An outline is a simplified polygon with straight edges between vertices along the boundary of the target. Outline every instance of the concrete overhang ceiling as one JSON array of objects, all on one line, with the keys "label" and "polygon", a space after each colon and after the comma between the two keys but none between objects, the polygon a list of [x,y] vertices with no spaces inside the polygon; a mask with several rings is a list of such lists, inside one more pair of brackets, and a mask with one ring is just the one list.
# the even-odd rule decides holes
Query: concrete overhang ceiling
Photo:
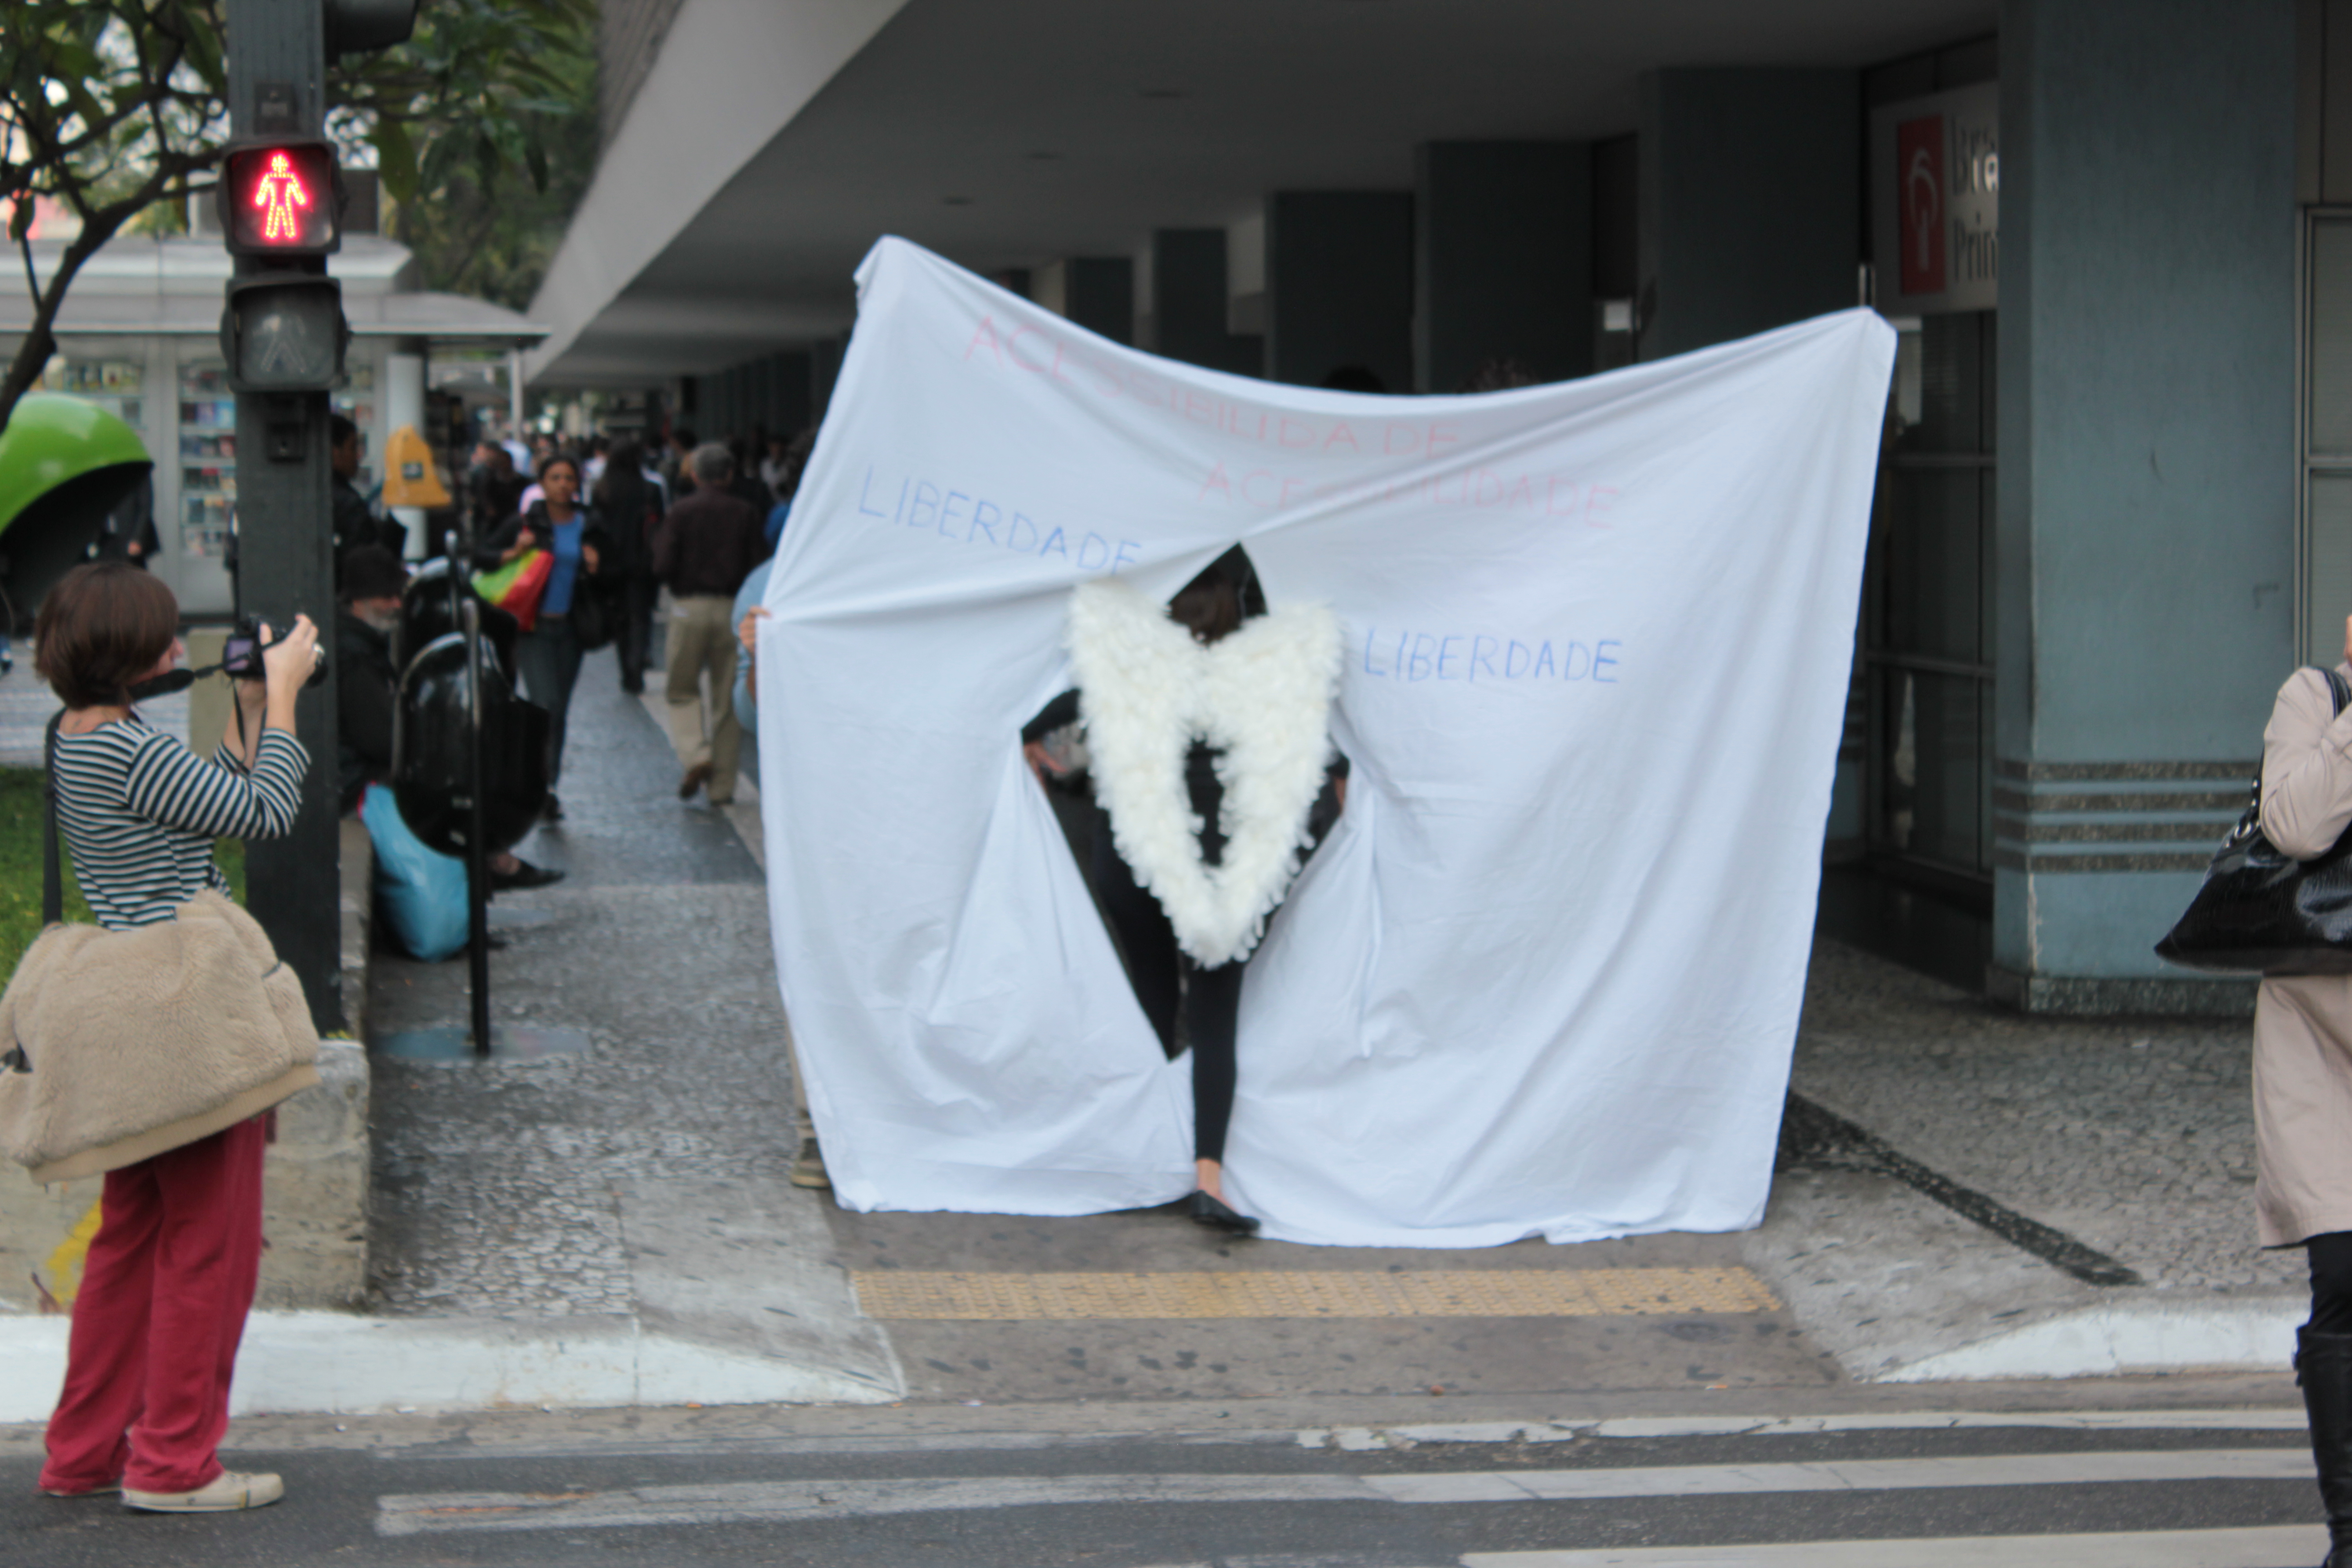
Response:
[{"label": "concrete overhang ceiling", "polygon": [[709,372],[845,330],[853,316],[852,268],[878,236],[898,233],[982,272],[1083,255],[1134,255],[1155,227],[1220,226],[1248,217],[1276,190],[1409,189],[1415,144],[1431,140],[1605,139],[1634,129],[1640,74],[1668,67],[1861,67],[1990,33],[1999,15],[1994,0],[686,0],[530,313],[555,329],[532,367],[541,382],[584,384]]}]

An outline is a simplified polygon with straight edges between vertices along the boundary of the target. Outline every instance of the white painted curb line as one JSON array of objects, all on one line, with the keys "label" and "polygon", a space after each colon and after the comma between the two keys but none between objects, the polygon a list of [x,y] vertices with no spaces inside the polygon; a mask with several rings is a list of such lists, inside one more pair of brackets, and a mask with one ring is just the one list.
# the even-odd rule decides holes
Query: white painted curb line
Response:
[{"label": "white painted curb line", "polygon": [[1893,1368],[1871,1380],[1882,1383],[2077,1377],[2196,1370],[2280,1371],[2291,1364],[2297,1328],[2307,1316],[2307,1306],[2296,1300],[2273,1298],[2239,1303],[2209,1300],[2175,1306],[2147,1301],[2084,1310],[2025,1326]]},{"label": "white painted curb line", "polygon": [[[904,1391],[845,1370],[814,1367],[712,1347],[647,1331],[629,1317],[515,1321],[493,1319],[372,1319],[325,1312],[257,1312],[250,1317],[237,1362],[232,1415],[468,1411],[535,1406],[583,1408],[694,1404],[877,1404],[900,1399]],[[63,1317],[0,1317],[0,1422],[41,1421],[48,1416],[63,1378],[68,1320]]]}]

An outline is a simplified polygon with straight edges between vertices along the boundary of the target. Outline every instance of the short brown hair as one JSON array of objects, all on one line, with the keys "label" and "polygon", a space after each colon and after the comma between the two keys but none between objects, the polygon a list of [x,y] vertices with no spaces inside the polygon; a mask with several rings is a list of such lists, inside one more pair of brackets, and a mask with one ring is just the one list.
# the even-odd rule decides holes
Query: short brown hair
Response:
[{"label": "short brown hair", "polygon": [[178,629],[178,607],[170,589],[148,572],[126,563],[104,562],[76,566],[46,595],[37,618],[35,668],[69,709],[126,703],[129,686],[147,675],[170,649]]}]

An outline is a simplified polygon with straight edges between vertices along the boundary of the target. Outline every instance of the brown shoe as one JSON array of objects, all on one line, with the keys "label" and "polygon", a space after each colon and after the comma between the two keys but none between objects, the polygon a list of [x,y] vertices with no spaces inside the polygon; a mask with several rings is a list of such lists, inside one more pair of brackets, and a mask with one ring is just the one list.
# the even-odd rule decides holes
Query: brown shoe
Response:
[{"label": "brown shoe", "polygon": [[713,769],[709,762],[694,763],[687,769],[678,785],[677,794],[681,800],[690,799],[702,788],[711,776]]}]

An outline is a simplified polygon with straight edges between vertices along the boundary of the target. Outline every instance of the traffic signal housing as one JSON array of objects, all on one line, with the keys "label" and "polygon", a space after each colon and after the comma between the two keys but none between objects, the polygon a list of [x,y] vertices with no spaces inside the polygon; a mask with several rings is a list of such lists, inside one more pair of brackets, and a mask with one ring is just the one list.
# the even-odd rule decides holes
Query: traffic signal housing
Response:
[{"label": "traffic signal housing", "polygon": [[323,0],[322,10],[325,36],[325,52],[330,63],[340,55],[376,51],[405,41],[412,35],[419,0]]},{"label": "traffic signal housing", "polygon": [[231,390],[241,393],[297,393],[331,391],[341,379],[350,329],[341,309],[340,282],[318,273],[261,272],[230,280],[220,335]]},{"label": "traffic signal housing", "polygon": [[233,257],[320,258],[340,247],[341,188],[334,151],[328,141],[312,138],[243,139],[225,153],[217,196],[226,248]]}]

